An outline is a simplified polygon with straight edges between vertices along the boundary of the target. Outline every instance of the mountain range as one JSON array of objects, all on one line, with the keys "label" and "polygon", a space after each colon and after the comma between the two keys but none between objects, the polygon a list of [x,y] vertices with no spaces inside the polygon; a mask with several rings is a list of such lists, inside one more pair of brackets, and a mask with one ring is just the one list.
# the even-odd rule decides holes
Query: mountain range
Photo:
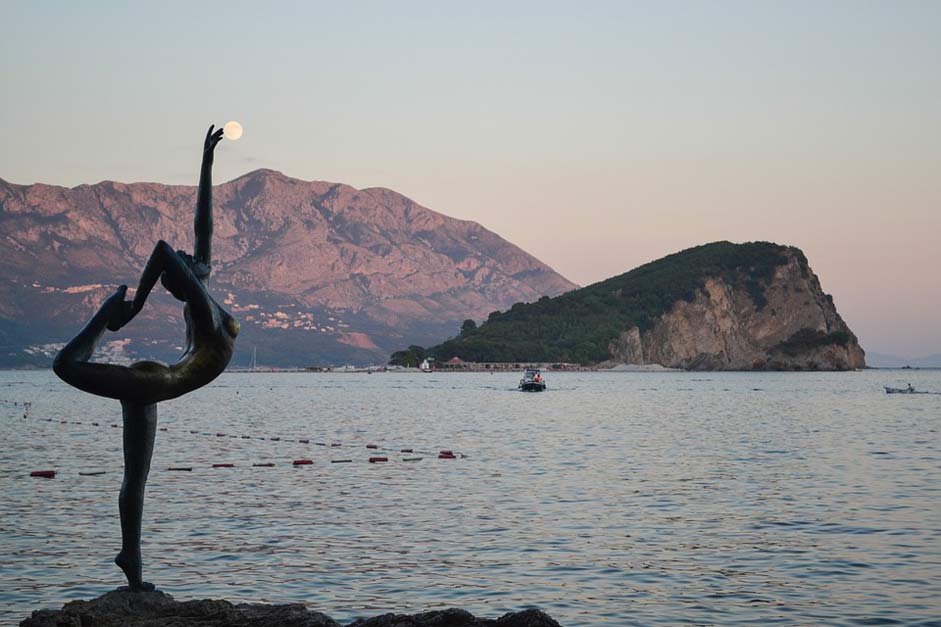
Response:
[{"label": "mountain range", "polygon": [[[273,170],[259,170],[214,187],[214,258],[209,290],[240,321],[242,330],[232,364],[245,367],[256,350],[258,365],[281,366],[384,362],[391,351],[404,345],[436,342],[454,333],[465,318],[484,319],[490,312],[572,290],[576,286],[528,253],[474,222],[446,217],[386,188],[357,189],[343,184],[293,179]],[[120,283],[135,288],[141,269],[159,238],[177,249],[192,250],[195,187],[146,183],[127,184],[109,181],[70,188],[42,184],[18,185],[0,179],[0,237],[5,251],[0,260],[0,366],[48,366],[57,349],[71,337]],[[147,357],[172,361],[182,350],[184,331],[180,304],[159,289],[127,330],[105,336],[98,358],[120,363]]]}]

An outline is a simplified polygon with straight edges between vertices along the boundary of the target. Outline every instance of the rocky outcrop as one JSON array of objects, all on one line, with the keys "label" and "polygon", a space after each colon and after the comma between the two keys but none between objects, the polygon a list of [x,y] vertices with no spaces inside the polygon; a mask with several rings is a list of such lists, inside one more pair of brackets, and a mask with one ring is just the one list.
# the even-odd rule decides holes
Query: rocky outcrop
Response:
[{"label": "rocky outcrop", "polygon": [[[260,170],[214,187],[214,271],[209,288],[240,319],[242,330],[233,364],[246,366],[256,345],[260,365],[296,365],[383,361],[392,349],[411,343],[426,343],[453,334],[465,318],[484,319],[491,311],[567,291],[575,286],[532,256],[478,224],[441,215],[385,188],[355,189],[343,184],[301,181],[270,170]],[[0,181],[0,333],[0,365],[48,364],[55,347],[43,346],[67,341],[108,295],[122,282],[133,287],[158,238],[177,248],[192,251],[195,187],[144,183],[124,184],[109,181],[69,188],[39,184],[24,186]],[[164,360],[178,355],[183,336],[179,304],[158,294],[129,329],[130,341],[111,347],[115,360],[153,356]]]},{"label": "rocky outcrop", "polygon": [[[115,590],[90,601],[72,601],[59,610],[39,610],[20,623],[21,627],[312,627],[341,627],[338,623],[327,615],[309,610],[302,604],[269,605],[257,604],[235,604],[222,600],[198,600],[182,602],[175,601],[170,595],[158,591],[144,592],[129,592],[125,590]],[[452,609],[412,615],[387,614],[350,623],[349,627],[559,627],[559,623],[536,609],[507,614],[499,619],[478,619],[464,610]]]},{"label": "rocky outcrop", "polygon": [[625,330],[610,344],[611,364],[658,364],[668,367],[698,370],[843,370],[865,368],[865,354],[855,336],[837,312],[831,297],[823,292],[817,277],[810,269],[805,257],[798,249],[781,247],[785,262],[776,267],[772,277],[759,283],[751,282],[744,276],[716,276],[707,278],[691,300],[679,300],[649,328],[643,331],[637,326]]}]

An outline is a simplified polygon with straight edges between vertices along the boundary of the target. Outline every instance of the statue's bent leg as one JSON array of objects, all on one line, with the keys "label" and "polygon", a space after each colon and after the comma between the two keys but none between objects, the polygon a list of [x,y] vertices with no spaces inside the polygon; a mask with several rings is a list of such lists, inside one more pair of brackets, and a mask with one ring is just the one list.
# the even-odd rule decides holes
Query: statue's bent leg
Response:
[{"label": "statue's bent leg", "polygon": [[89,361],[115,310],[123,301],[128,287],[122,285],[114,294],[110,296],[82,329],[57,355],[53,363],[53,367],[58,376],[70,383],[68,376],[73,372],[72,365]]},{"label": "statue's bent leg", "polygon": [[122,285],[100,308],[73,339],[56,355],[53,364],[54,371],[64,381],[77,388],[90,393],[111,398],[118,398],[134,384],[134,373],[122,366],[89,362],[110,320],[120,314],[127,287]]},{"label": "statue's bent leg", "polygon": [[145,486],[151,463],[155,438],[157,418],[157,407],[155,403],[145,404],[122,401],[123,418],[124,478],[119,498],[119,507],[122,536],[122,549],[115,559],[115,563],[125,572],[130,589],[135,590],[152,590],[154,585],[143,582],[140,538]]}]

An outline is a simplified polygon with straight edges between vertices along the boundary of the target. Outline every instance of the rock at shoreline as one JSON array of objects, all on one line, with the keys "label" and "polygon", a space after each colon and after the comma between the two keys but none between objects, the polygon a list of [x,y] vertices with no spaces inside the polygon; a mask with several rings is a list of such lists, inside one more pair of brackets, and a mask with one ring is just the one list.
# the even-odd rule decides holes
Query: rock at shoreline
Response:
[{"label": "rock at shoreline", "polygon": [[[235,604],[222,600],[198,600],[177,602],[168,594],[157,591],[145,592],[134,592],[118,589],[89,601],[71,601],[60,610],[39,610],[20,623],[21,627],[269,627],[341,627],[339,623],[324,614],[309,610],[302,604],[267,605],[263,604]],[[357,619],[348,627],[560,627],[556,621],[538,610],[530,610],[507,614],[496,620],[477,618],[463,610],[453,608],[412,615],[387,614],[367,619]]]}]

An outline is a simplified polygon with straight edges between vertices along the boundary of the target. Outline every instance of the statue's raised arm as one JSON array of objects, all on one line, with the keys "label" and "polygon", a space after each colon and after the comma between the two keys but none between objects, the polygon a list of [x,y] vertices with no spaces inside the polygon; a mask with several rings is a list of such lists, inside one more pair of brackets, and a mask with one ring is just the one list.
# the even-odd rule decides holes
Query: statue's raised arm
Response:
[{"label": "statue's raised arm", "polygon": [[196,212],[194,222],[195,239],[194,256],[194,262],[205,266],[205,277],[202,272],[196,271],[201,280],[205,281],[210,270],[211,260],[211,241],[213,229],[212,208],[212,170],[215,148],[223,136],[223,129],[217,129],[211,124],[205,138],[197,196]]}]

